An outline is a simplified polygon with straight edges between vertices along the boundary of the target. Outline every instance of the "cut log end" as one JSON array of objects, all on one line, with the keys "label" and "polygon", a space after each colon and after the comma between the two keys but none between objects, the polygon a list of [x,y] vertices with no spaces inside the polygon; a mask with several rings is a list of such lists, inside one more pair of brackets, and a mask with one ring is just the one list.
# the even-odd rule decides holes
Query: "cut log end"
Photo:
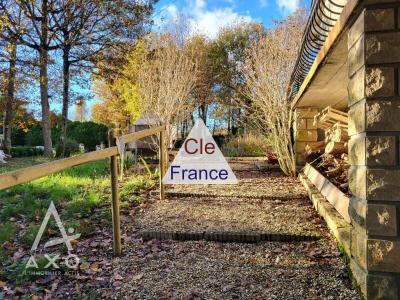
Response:
[{"label": "cut log end", "polygon": [[325,148],[325,153],[328,154],[333,154],[337,155],[340,154],[347,153],[347,143],[331,141],[329,142],[328,142]]}]

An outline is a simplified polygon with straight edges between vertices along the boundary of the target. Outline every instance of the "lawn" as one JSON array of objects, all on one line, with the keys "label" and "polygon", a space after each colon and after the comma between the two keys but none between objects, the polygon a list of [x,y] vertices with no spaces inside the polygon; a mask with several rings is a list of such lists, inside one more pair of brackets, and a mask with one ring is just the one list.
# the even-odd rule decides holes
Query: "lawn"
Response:
[{"label": "lawn", "polygon": [[[61,172],[1,191],[0,196],[0,285],[21,286],[32,283],[33,278],[26,276],[24,270],[29,255],[29,251],[38,232],[41,223],[51,202],[53,202],[66,228],[72,228],[81,235],[79,240],[90,239],[98,229],[105,228],[111,232],[111,213],[110,204],[111,192],[108,160],[102,160],[71,168]],[[137,206],[144,198],[141,192],[151,190],[155,185],[155,180],[146,174],[136,175],[126,175],[120,184],[121,202],[121,207],[126,208]],[[42,157],[31,157],[27,158],[16,158],[10,159],[8,165],[1,165],[0,173],[3,173],[49,161],[50,160]],[[42,244],[51,238],[60,237],[60,233],[52,217],[42,237]]]},{"label": "lawn", "polygon": [[0,164],[0,174],[16,170],[21,168],[25,168],[34,165],[45,163],[51,161],[52,159],[40,156],[36,156],[34,157],[25,157],[17,158],[7,159],[7,164]]}]

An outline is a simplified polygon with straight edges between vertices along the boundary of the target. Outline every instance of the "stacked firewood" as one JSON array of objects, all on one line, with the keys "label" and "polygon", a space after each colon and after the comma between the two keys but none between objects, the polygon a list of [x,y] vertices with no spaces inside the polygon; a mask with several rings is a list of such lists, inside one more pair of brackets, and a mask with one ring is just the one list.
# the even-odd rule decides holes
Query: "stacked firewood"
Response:
[{"label": "stacked firewood", "polygon": [[332,154],[336,156],[347,153],[348,131],[347,113],[334,109],[330,107],[327,107],[314,117],[314,125],[318,128],[325,130],[325,140],[307,145],[306,150],[307,155],[318,154]]},{"label": "stacked firewood", "polygon": [[307,160],[323,174],[327,178],[344,192],[348,192],[348,171],[349,167],[348,156],[348,128],[347,113],[328,107],[327,107],[314,117],[314,125],[318,128],[323,129],[325,133],[325,140],[320,142],[315,143],[311,146],[307,144],[306,151],[308,156]]},{"label": "stacked firewood", "polygon": [[312,167],[313,166],[323,175],[343,192],[348,194],[348,177],[349,163],[346,154],[342,154],[340,157],[336,157],[333,155],[324,153],[311,162]]}]

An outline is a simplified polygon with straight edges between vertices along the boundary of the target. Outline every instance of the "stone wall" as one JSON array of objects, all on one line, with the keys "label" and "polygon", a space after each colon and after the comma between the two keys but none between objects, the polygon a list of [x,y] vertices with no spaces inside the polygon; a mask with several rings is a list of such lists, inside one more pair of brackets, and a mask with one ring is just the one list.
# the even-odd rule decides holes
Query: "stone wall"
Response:
[{"label": "stone wall", "polygon": [[294,123],[295,146],[296,160],[296,165],[301,166],[305,165],[305,159],[306,157],[305,152],[305,148],[307,144],[313,144],[318,141],[318,134],[317,127],[313,125],[314,116],[318,113],[318,109],[310,107],[304,108],[296,108],[295,112]]},{"label": "stone wall", "polygon": [[366,299],[400,299],[400,234],[399,230],[400,218],[400,172],[399,149],[400,123],[399,73],[400,61],[400,1],[382,1],[366,0],[359,4],[364,6],[348,33],[349,117],[349,159],[352,166],[349,175],[349,186],[353,196],[349,207],[353,228],[351,234],[351,269]]}]

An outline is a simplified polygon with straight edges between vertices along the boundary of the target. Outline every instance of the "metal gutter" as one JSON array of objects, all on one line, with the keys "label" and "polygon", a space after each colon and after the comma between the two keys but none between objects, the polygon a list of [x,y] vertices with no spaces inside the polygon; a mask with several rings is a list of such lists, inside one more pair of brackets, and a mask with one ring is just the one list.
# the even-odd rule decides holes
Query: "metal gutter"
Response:
[{"label": "metal gutter", "polygon": [[[327,56],[329,52],[341,35],[348,24],[349,20],[358,4],[359,4],[359,0],[349,0],[343,9],[340,16],[326,38],[323,45],[319,50],[318,54],[315,56],[314,61],[310,68],[308,69],[307,73],[301,81],[301,85],[297,88],[296,93],[292,94],[292,107],[296,108],[301,97],[309,85],[316,72]],[[292,84],[292,92],[294,86]],[[293,73],[293,77],[296,75]]]},{"label": "metal gutter", "polygon": [[291,79],[290,89],[289,94],[290,98],[294,98],[298,93],[316,58],[318,53],[323,46],[329,34],[336,23],[344,8],[348,0],[314,0],[312,2],[310,14],[303,37],[302,44]]}]

